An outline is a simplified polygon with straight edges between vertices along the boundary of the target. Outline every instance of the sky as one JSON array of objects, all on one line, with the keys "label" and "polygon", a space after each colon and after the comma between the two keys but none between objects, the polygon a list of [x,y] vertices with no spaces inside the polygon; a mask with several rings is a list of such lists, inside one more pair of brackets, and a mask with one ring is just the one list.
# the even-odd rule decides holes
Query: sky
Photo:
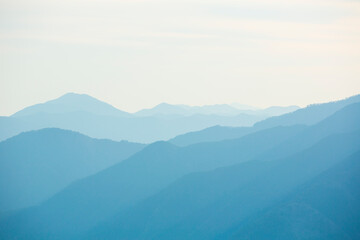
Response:
[{"label": "sky", "polygon": [[56,98],[68,92],[85,93],[111,104],[120,109],[131,112],[161,103],[197,105],[229,103],[235,102],[260,107],[275,105],[294,105],[305,106],[309,104],[336,100],[360,93],[360,1],[338,0],[156,0],[0,0],[0,115],[9,115],[27,106]]}]

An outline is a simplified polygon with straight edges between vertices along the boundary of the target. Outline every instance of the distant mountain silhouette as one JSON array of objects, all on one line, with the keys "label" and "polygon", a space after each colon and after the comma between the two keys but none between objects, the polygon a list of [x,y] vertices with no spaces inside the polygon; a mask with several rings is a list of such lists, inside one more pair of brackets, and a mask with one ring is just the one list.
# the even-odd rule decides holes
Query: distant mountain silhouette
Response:
[{"label": "distant mountain silhouette", "polygon": [[260,108],[248,105],[237,103],[233,103],[229,105],[231,106],[238,109],[243,110],[259,110]]},{"label": "distant mountain silhouette", "polygon": [[255,122],[264,119],[262,116],[242,115],[227,117],[228,116],[202,115],[182,116],[174,118],[142,117],[118,117],[92,114],[87,112],[73,112],[71,113],[57,114],[39,113],[22,117],[6,117],[0,118],[0,130],[4,128],[4,131],[0,131],[0,139],[4,139],[13,136],[10,134],[18,134],[24,131],[36,130],[44,128],[52,128],[52,127],[76,131],[94,138],[105,138],[113,140],[125,140],[144,143],[150,143],[159,140],[166,140],[180,134],[201,129],[219,124],[239,126],[243,125],[247,126],[251,125]]},{"label": "distant mountain silhouette", "polygon": [[44,128],[60,128],[79,132],[95,138],[105,138],[115,140],[127,140],[136,142],[149,143],[160,140],[167,140],[176,136],[187,132],[200,130],[209,127],[217,125],[230,126],[251,126],[256,122],[278,113],[279,112],[287,112],[295,110],[294,107],[276,107],[277,113],[272,111],[262,110],[241,110],[225,104],[201,106],[172,105],[163,103],[151,109],[145,109],[133,114],[122,111],[106,103],[85,94],[68,93],[56,99],[43,103],[34,105],[26,108],[16,113],[9,117],[0,117],[0,141],[16,135],[24,131],[37,130]]},{"label": "distant mountain silhouette", "polygon": [[253,107],[249,107],[246,109],[242,109],[226,104],[206,105],[200,106],[175,105],[164,103],[162,103],[150,109],[144,109],[139,111],[134,114],[140,116],[157,116],[178,115],[189,116],[197,114],[208,115],[233,116],[240,115],[238,114],[260,115],[269,117],[272,116],[276,116],[294,111],[300,108],[297,106],[280,107],[276,106],[263,109],[254,109]]},{"label": "distant mountain silhouette", "polygon": [[[360,115],[358,109],[360,104],[353,104],[313,126],[277,127],[263,130],[232,140],[196,144],[181,148],[166,142],[158,142],[150,145],[126,160],[94,175],[75,182],[38,207],[25,210],[4,220],[0,227],[10,226],[16,237],[25,236],[29,239],[52,238],[77,238],[86,231],[96,226],[94,232],[104,233],[99,223],[103,221],[112,221],[112,215],[127,216],[128,225],[122,217],[108,225],[114,235],[105,236],[110,238],[118,233],[129,239],[168,239],[171,232],[180,239],[208,239],[229,231],[247,218],[279,201],[297,187],[319,174],[348,155],[360,149],[360,136],[359,129]],[[219,175],[210,173],[198,173],[206,179],[200,182],[184,177],[188,174],[212,170],[223,172]],[[172,184],[176,181],[182,182],[182,176],[187,185],[181,190],[173,190]],[[152,196],[168,192],[176,194],[164,194],[164,199],[155,205]],[[288,142],[296,147],[282,148],[284,152],[280,152],[278,147]],[[310,146],[303,144],[295,145],[301,136],[303,142],[309,142]],[[265,151],[270,157],[257,160]],[[153,217],[153,207],[158,209]],[[135,217],[144,216],[140,220]],[[142,228],[143,224],[150,227]],[[4,232],[11,234],[5,228]],[[215,170],[220,167],[227,168]],[[121,226],[116,224],[125,223]]]},{"label": "distant mountain silhouette", "polygon": [[284,106],[286,107],[278,106],[273,106],[260,110],[258,110],[257,113],[266,115],[271,116],[277,116],[293,112],[301,108],[297,106]]},{"label": "distant mountain silhouette", "polygon": [[221,126],[212,127],[198,131],[191,132],[176,136],[175,138],[168,140],[172,143],[179,146],[185,146],[196,143],[214,141],[219,141],[227,139],[237,138],[256,131],[277,126],[287,126],[299,124],[312,125],[317,123],[344,107],[360,101],[360,95],[355,95],[355,96],[335,102],[311,105],[305,108],[283,115],[266,119],[257,123],[252,127],[244,127],[232,128]]},{"label": "distant mountain silhouette", "polygon": [[321,139],[332,134],[337,133],[343,133],[356,131],[360,130],[360,102],[351,104],[341,109],[332,115],[325,119],[314,125],[309,127],[295,137],[290,138],[286,141],[270,150],[264,152],[257,157],[259,159],[263,159],[272,160],[281,158],[287,156],[289,152],[299,151],[305,149],[309,147]]},{"label": "distant mountain silhouette", "polygon": [[169,142],[174,144],[178,146],[187,146],[193,144],[204,142],[213,142],[226,140],[231,139],[239,138],[246,135],[250,133],[256,132],[258,129],[251,127],[232,127],[220,126],[219,125],[212,127],[208,128],[198,131],[191,132],[176,136],[176,137],[169,140]]},{"label": "distant mountain silhouette", "polygon": [[[224,110],[224,105],[199,107],[177,106],[165,104],[158,106],[165,114],[151,114],[148,116],[139,116],[121,111],[107,104],[87,95],[70,93],[59,98],[48,102],[31,106],[20,111],[9,117],[0,117],[0,141],[16,135],[24,131],[37,130],[44,128],[59,128],[76,131],[94,138],[105,138],[115,140],[127,140],[135,142],[149,143],[160,140],[167,140],[181,134],[191,131],[200,130],[214,125],[235,126],[251,126],[256,122],[265,119],[268,115],[255,115],[242,113],[236,109],[226,105]],[[172,113],[171,110],[166,110],[170,105],[170,109],[177,108],[184,108],[186,113],[178,115]],[[238,113],[234,115],[223,115],[221,114],[229,108]],[[208,114],[209,112],[213,113],[218,112],[218,114]],[[201,111],[195,110],[199,108]]]},{"label": "distant mountain silhouette", "polygon": [[350,104],[360,102],[360,95],[356,95],[346,99],[338,101],[326,103],[309,105],[308,107],[300,109],[294,112],[275,117],[270,118],[255,124],[255,127],[262,128],[267,128],[277,126],[285,126],[297,124],[302,124],[311,125],[316,123],[322,120],[331,115],[342,108]]},{"label": "distant mountain silhouette", "polygon": [[40,113],[56,114],[60,114],[78,112],[87,112],[92,114],[101,115],[111,116],[124,117],[131,115],[130,114],[120,110],[106,103],[96,99],[86,94],[68,93],[58,98],[44,103],[34,105],[23,109],[19,111],[12,115],[14,117],[22,117]]},{"label": "distant mountain silhouette", "polygon": [[187,112],[190,107],[189,107],[185,105],[173,105],[165,103],[162,103],[150,109],[143,109],[135,113],[134,114],[134,115],[142,117],[147,117],[157,115],[155,116],[168,115],[188,115],[186,116],[192,115],[191,113],[187,113]]},{"label": "distant mountain silhouette", "polygon": [[75,132],[68,131],[57,129],[45,129],[41,130],[23,133],[0,143],[0,211],[19,209],[38,204],[47,199],[75,180],[88,176],[122,161],[143,148],[144,145],[135,143],[93,139]]}]

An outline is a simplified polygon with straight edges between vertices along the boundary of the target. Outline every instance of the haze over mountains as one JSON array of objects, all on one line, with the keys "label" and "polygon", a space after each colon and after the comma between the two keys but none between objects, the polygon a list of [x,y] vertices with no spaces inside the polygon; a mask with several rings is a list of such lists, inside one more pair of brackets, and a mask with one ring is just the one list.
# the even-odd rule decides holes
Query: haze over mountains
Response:
[{"label": "haze over mountains", "polygon": [[0,141],[26,131],[53,127],[76,131],[95,138],[105,138],[115,140],[126,140],[135,142],[148,143],[160,140],[167,140],[178,135],[191,131],[195,131],[216,125],[231,126],[250,126],[259,121],[268,117],[290,112],[299,108],[295,106],[285,107],[274,107],[262,110],[248,110],[238,109],[228,105],[218,105],[198,107],[193,107],[182,105],[161,104],[151,109],[142,110],[133,114],[119,110],[110,105],[85,94],[81,94],[69,93],[48,102],[34,105],[26,108],[16,113],[9,117],[0,117]]},{"label": "haze over mountains", "polygon": [[360,95],[356,95],[339,101],[312,105],[284,115],[271,117],[257,123],[253,127],[233,128],[234,127],[218,126],[212,127],[199,131],[191,132],[175,137],[169,141],[180,146],[184,146],[198,142],[213,141],[219,141],[225,139],[237,138],[262,129],[279,126],[288,126],[300,124],[307,125],[315,124],[329,116],[344,107],[350,104],[360,102]]},{"label": "haze over mountains", "polygon": [[318,0],[314,1],[252,0],[104,0],[45,1],[0,0],[0,240],[360,240],[360,0]]},{"label": "haze over mountains", "polygon": [[264,109],[256,109],[250,106],[243,106],[233,107],[233,105],[222,104],[214,105],[196,106],[178,105],[173,105],[165,103],[162,103],[150,109],[144,109],[139,111],[134,114],[140,116],[159,116],[176,115],[189,116],[198,114],[207,115],[233,116],[235,116],[241,113],[244,114],[254,115],[275,116],[280,115],[294,111],[300,108],[298,106],[278,107],[271,107]]},{"label": "haze over mountains", "polygon": [[[359,179],[360,143],[360,94],[340,101],[314,105],[285,114],[266,119],[250,127],[226,127],[216,126],[178,136],[166,142],[160,141],[148,145],[92,139],[78,133],[57,129],[46,129],[21,134],[0,143],[1,184],[0,239],[261,239],[346,239],[357,240],[360,235],[360,183]],[[178,116],[178,106],[173,108],[166,105],[165,109],[176,109],[164,114],[164,106],[158,107],[150,117],[116,117],[142,120],[155,118],[168,121]],[[51,114],[59,116],[71,108],[63,108]],[[217,106],[200,111],[213,111]],[[83,125],[91,120],[84,118]],[[140,114],[150,114],[148,110]]]},{"label": "haze over mountains", "polygon": [[60,114],[76,112],[80,111],[98,115],[117,116],[128,116],[129,114],[118,109],[104,102],[98,100],[86,94],[82,94],[68,93],[56,99],[46,102],[27,107],[17,112],[12,115],[14,117],[22,117],[41,113],[56,114]]},{"label": "haze over mountains", "polygon": [[44,129],[23,133],[0,143],[0,211],[19,209],[35,205],[47,199],[66,186],[75,180],[88,176],[113,165],[127,158],[136,152],[141,150],[145,145],[136,143],[132,143],[124,141],[120,142],[116,142],[109,140],[103,140],[93,139],[78,133],[59,129]]}]

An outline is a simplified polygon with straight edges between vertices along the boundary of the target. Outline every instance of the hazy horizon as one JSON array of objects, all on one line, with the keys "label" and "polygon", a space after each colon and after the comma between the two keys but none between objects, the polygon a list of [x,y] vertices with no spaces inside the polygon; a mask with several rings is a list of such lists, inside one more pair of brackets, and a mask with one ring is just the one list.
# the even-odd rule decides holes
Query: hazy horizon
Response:
[{"label": "hazy horizon", "polygon": [[230,103],[239,103],[263,108],[274,105],[297,105],[303,107],[312,103],[333,101],[360,93],[360,2],[332,0],[300,1],[265,0],[249,1],[219,0],[171,1],[154,0],[120,1],[107,0],[103,1],[53,1],[35,0],[30,2],[21,0],[7,1],[1,0],[0,5],[0,115],[9,115],[27,106],[53,99],[69,92],[85,93],[125,111],[132,112],[164,102],[172,104],[203,105]]},{"label": "hazy horizon", "polygon": [[[283,105],[270,105],[263,107],[256,106],[244,103],[235,102],[229,103],[222,103],[206,104],[200,105],[188,104],[178,103],[160,102],[154,105],[137,109],[130,111],[120,108],[116,106],[110,102],[107,102],[103,100],[90,95],[86,93],[67,92],[67,93],[61,95],[50,99],[45,100],[45,101],[27,105],[9,114],[5,115],[0,115],[1,116],[10,116],[15,113],[22,110],[27,107],[33,106],[33,105],[45,103],[49,101],[57,99],[67,94],[87,95],[92,97],[98,100],[106,103],[118,109],[132,114],[140,111],[143,110],[151,109],[159,105],[164,104],[183,106],[197,107],[201,107],[215,105],[228,105],[236,109],[239,108],[232,105],[239,104],[244,106],[243,110],[247,110],[256,109],[260,110],[261,109],[265,109],[271,107],[284,107],[297,106],[301,108],[314,104],[318,104],[336,101],[346,99],[353,96],[357,95],[359,94],[356,94],[342,98],[336,99],[332,99],[327,101],[310,103],[306,105],[301,106],[301,105],[292,104],[288,104],[284,103]],[[248,108],[245,107],[250,107]]]},{"label": "hazy horizon", "polygon": [[360,0],[50,0],[0,0],[0,240],[89,240],[94,239],[125,240],[219,240],[242,239],[275,240],[303,239],[312,240],[360,240]]}]

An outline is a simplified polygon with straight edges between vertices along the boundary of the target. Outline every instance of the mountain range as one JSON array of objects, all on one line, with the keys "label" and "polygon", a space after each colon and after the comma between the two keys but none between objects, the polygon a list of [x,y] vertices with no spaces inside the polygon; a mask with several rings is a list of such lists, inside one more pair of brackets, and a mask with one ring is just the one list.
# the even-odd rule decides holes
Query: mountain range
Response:
[{"label": "mountain range", "polygon": [[142,110],[133,114],[122,111],[106,103],[85,94],[68,93],[56,99],[43,103],[30,106],[8,117],[0,117],[0,140],[4,140],[25,131],[36,130],[44,128],[58,128],[80,132],[81,133],[94,138],[104,138],[117,141],[124,140],[143,143],[149,143],[160,140],[167,140],[181,134],[191,131],[195,131],[216,125],[231,126],[252,126],[254,123],[272,116],[290,112],[299,108],[295,106],[285,107],[273,107],[262,110],[245,110],[236,108],[226,104],[198,107],[194,107],[183,105],[172,105],[163,103],[151,109]]},{"label": "mountain range", "polygon": [[[2,239],[355,239],[359,236],[358,205],[359,199],[358,191],[359,183],[356,172],[358,168],[360,147],[360,104],[357,96],[342,101],[312,106],[287,114],[265,120],[251,128],[210,128],[213,138],[208,141],[200,141],[208,130],[186,134],[182,143],[175,144],[174,139],[167,142],[160,141],[146,146],[141,145],[129,157],[93,174],[74,181],[35,206],[11,212],[0,218],[0,233]],[[61,159],[74,149],[58,145],[62,154]],[[190,144],[185,138],[192,134],[200,136]],[[48,155],[45,150],[35,151],[31,155]],[[11,162],[24,166],[24,162],[18,159]],[[22,138],[20,135],[1,143]],[[88,158],[78,155],[73,160]],[[106,153],[96,150],[97,144],[91,147],[97,152]],[[33,171],[41,168],[35,164]],[[9,148],[5,147],[1,150],[5,153]],[[73,141],[72,147],[78,147]],[[15,149],[25,145],[21,143]],[[330,202],[326,197],[332,197]]]},{"label": "mountain range", "polygon": [[298,124],[307,125],[315,124],[319,122],[344,107],[350,104],[360,102],[360,95],[357,95],[338,101],[319,104],[314,104],[280,116],[271,117],[257,123],[252,127],[237,127],[215,126],[198,131],[190,132],[177,136],[169,141],[178,146],[185,146],[199,142],[212,141],[218,141],[228,139],[237,138],[259,130],[279,126],[289,126]]},{"label": "mountain range", "polygon": [[[103,139],[94,139],[77,132],[53,128],[48,128],[23,133],[0,142],[0,239],[7,239],[177,239],[347,239],[354,240],[360,237],[360,196],[359,191],[360,183],[358,175],[360,156],[360,97],[358,95],[340,101],[314,105],[285,114],[268,118],[250,127],[225,127],[217,126],[179,136],[167,141],[160,141],[147,145],[123,141],[119,142]],[[27,115],[31,109],[15,119],[44,115],[62,116],[66,111],[74,115],[73,108],[59,107],[57,111],[50,114],[41,112]],[[136,117],[123,116],[115,118],[144,119],[149,117]],[[171,113],[166,117],[158,117],[167,120],[177,117]],[[107,114],[114,110],[111,106],[105,105]],[[92,120],[84,118],[83,125]],[[101,116],[93,111],[93,116]]]},{"label": "mountain range", "polygon": [[124,141],[118,142],[106,140],[93,139],[81,134],[67,130],[55,129],[41,129],[43,130],[32,131],[24,133],[6,140],[0,143],[0,211],[4,211],[18,209],[36,205],[49,198],[57,192],[76,180],[88,176],[122,161],[142,149],[146,145]]},{"label": "mountain range", "polygon": [[241,108],[226,104],[209,105],[199,106],[173,105],[165,103],[162,103],[150,109],[144,109],[139,111],[134,114],[140,116],[161,116],[176,115],[189,116],[198,114],[205,115],[235,116],[241,114],[258,115],[269,116],[276,116],[288,113],[299,109],[299,107],[295,106],[281,107],[275,106],[264,109],[255,109],[250,106],[246,106]]}]

